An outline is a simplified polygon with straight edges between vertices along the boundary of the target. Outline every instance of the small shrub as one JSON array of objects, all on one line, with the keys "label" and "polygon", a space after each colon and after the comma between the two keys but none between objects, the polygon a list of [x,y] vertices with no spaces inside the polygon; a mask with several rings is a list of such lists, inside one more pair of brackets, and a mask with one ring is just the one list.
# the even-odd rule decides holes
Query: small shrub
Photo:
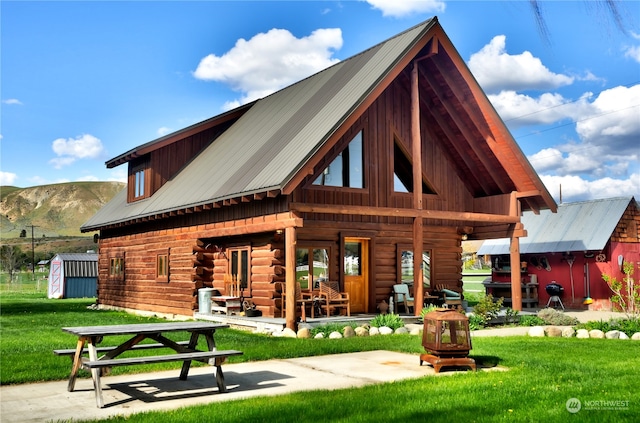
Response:
[{"label": "small shrub", "polygon": [[640,318],[632,317],[628,318],[611,319],[607,322],[601,320],[599,321],[590,321],[576,325],[576,329],[588,329],[586,330],[598,329],[606,333],[607,332],[613,330],[618,330],[625,333],[626,335],[631,336],[635,333],[640,331]]},{"label": "small shrub", "polygon": [[522,315],[520,316],[519,325],[522,326],[540,326],[545,325],[545,321],[536,315]]},{"label": "small shrub", "polygon": [[574,326],[578,324],[578,319],[569,316],[564,313],[559,311],[552,308],[546,308],[541,310],[537,313],[538,317],[544,320],[545,324],[549,325],[564,326]]},{"label": "small shrub", "polygon": [[630,262],[623,262],[623,269],[624,276],[622,281],[618,281],[615,277],[607,274],[602,275],[603,280],[606,282],[615,295],[611,296],[611,300],[614,305],[614,309],[618,309],[629,314],[636,315],[636,316],[640,315],[640,284],[637,284],[632,276],[634,272],[634,264]]},{"label": "small shrub", "polygon": [[479,316],[472,314],[469,317],[469,328],[471,331],[476,330],[483,329],[485,324],[483,319]]},{"label": "small shrub", "polygon": [[424,316],[430,312],[436,310],[438,307],[435,305],[431,304],[422,309],[419,318],[419,320],[423,322],[424,320]]},{"label": "small shrub", "polygon": [[505,311],[505,322],[506,324],[517,323],[519,320],[519,311],[508,307]]},{"label": "small shrub", "polygon": [[390,328],[394,330],[405,325],[403,319],[399,315],[395,314],[380,314],[370,321],[370,325],[373,327],[380,327],[385,326]]},{"label": "small shrub", "polygon": [[483,293],[471,292],[465,292],[464,294],[464,298],[467,302],[468,306],[473,307],[473,306],[477,305],[480,300],[484,295]]},{"label": "small shrub", "polygon": [[625,333],[626,335],[631,336],[635,333],[640,331],[640,317],[631,316],[633,317],[626,318],[614,319],[610,321],[611,330],[618,330]]},{"label": "small shrub", "polygon": [[602,331],[606,333],[607,331],[611,330],[610,327],[609,322],[606,322],[602,320],[598,320],[600,321],[589,321],[584,323],[580,323],[575,326],[576,329],[586,329],[590,331],[591,330],[597,329]]},{"label": "small shrub", "polygon": [[492,294],[482,296],[479,301],[473,308],[474,315],[479,316],[482,320],[484,326],[491,320],[496,318],[501,307],[502,306],[503,298],[499,298],[498,300],[494,300]]}]

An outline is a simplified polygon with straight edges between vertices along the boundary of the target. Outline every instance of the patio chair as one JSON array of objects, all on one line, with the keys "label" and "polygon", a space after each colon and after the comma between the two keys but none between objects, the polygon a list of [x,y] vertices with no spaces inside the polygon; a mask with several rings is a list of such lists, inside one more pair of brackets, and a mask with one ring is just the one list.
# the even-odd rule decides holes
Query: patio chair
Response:
[{"label": "patio chair", "polygon": [[328,318],[336,309],[341,309],[346,310],[347,316],[350,316],[350,301],[349,294],[345,292],[340,292],[338,281],[319,282],[319,291],[320,307],[325,309]]},{"label": "patio chair", "polygon": [[[311,317],[314,318],[315,316],[313,305],[313,299],[311,293],[305,293],[302,291],[300,283],[296,281],[295,286],[295,293],[294,293],[296,304],[296,311],[300,306],[300,314],[302,322],[306,322],[306,318],[307,314],[306,311],[308,307],[311,311]],[[286,306],[286,283],[280,283],[282,288],[282,304],[283,310]]]},{"label": "patio chair", "polygon": [[436,289],[443,294],[444,305],[448,308],[462,308],[462,297],[461,293],[452,290],[444,287],[448,285],[439,284]]},{"label": "patio chair", "polygon": [[394,300],[396,308],[399,312],[399,305],[403,304],[406,313],[410,313],[413,306],[414,308],[414,297],[410,296],[409,288],[407,284],[397,284],[393,286]]}]

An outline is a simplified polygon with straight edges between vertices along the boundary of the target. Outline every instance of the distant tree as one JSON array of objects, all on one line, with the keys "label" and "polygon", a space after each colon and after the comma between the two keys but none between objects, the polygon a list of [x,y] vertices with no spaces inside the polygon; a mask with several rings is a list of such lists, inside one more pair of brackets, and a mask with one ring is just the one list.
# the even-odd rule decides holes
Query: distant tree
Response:
[{"label": "distant tree", "polygon": [[3,271],[6,271],[8,274],[10,283],[13,282],[14,272],[18,269],[21,260],[24,255],[18,246],[12,245],[2,245],[0,248],[0,265]]}]

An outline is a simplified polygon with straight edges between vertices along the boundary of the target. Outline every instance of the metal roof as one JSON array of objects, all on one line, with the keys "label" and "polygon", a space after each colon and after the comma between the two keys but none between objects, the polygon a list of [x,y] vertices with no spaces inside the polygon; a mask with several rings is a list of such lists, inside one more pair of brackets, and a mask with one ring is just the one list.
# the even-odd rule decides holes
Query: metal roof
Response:
[{"label": "metal roof", "polygon": [[141,218],[185,207],[195,206],[248,194],[281,189],[349,116],[406,53],[438,20],[433,18],[361,53],[255,102],[243,116],[176,175],[159,189],[151,198],[127,204],[126,188],[83,225],[81,229],[87,231],[133,218]]},{"label": "metal roof", "polygon": [[[523,213],[522,222],[527,233],[527,237],[520,238],[520,254],[529,254],[580,251],[600,251],[605,247],[630,203],[634,197],[618,197],[615,198],[560,204],[556,213],[552,213],[548,210],[541,211],[539,215],[529,212]],[[481,255],[494,255],[509,254],[509,239],[504,239],[486,240],[477,252]]]},{"label": "metal roof", "polygon": [[53,262],[56,258],[62,261],[65,277],[84,277],[93,278],[98,276],[98,253],[58,253],[51,261]]},{"label": "metal roof", "polygon": [[93,261],[98,262],[98,253],[57,253],[52,260],[57,257],[63,261]]},{"label": "metal roof", "polygon": [[[430,105],[424,108],[424,118],[456,167],[456,171],[475,198],[505,194],[515,191],[531,194],[521,198],[523,210],[556,209],[554,201],[497,114],[435,18],[431,18],[365,51],[240,109],[233,115],[237,120],[150,197],[139,201],[128,203],[126,188],[82,226],[81,230],[85,232],[116,226],[141,219],[162,217],[165,213],[185,211],[255,194],[276,193],[288,194],[295,185],[321,159],[318,153],[329,140],[337,139],[346,122],[367,105],[393,81],[401,84],[408,83],[409,62],[422,53],[421,59],[414,62],[424,79],[420,89]],[[219,120],[214,118],[134,149],[107,163],[121,163],[178,139],[182,135],[196,131]]]}]

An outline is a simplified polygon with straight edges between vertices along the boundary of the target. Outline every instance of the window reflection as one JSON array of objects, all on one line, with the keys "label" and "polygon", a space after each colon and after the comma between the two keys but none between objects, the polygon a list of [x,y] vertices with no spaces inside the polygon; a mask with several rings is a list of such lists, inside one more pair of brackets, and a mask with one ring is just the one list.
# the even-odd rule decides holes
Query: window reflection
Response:
[{"label": "window reflection", "polygon": [[[414,267],[414,255],[413,250],[403,249],[400,254],[400,278],[401,282],[409,285],[413,285],[414,277],[413,271]],[[431,267],[430,258],[430,251],[423,251],[422,258],[423,286],[427,288],[431,286],[430,267]]]},{"label": "window reflection", "polygon": [[328,280],[329,262],[329,249],[325,248],[307,247],[309,248],[296,248],[296,281],[299,282],[302,289],[319,289],[319,282]]}]

